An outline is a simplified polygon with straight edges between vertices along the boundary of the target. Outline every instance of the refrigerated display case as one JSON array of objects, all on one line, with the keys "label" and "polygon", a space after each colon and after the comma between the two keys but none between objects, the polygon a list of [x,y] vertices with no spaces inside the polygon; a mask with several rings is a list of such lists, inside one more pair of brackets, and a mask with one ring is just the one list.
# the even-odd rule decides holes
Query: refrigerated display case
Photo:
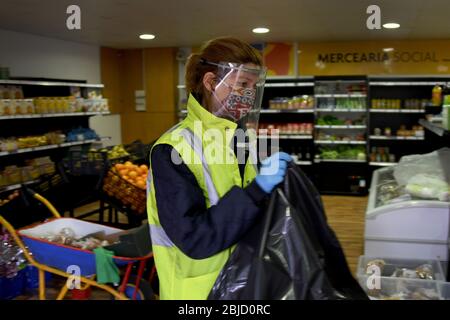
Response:
[{"label": "refrigerated display case", "polygon": [[449,239],[450,205],[448,201],[419,198],[408,193],[405,185],[399,185],[394,176],[395,166],[374,170],[365,221],[365,247],[364,254],[368,256],[378,256],[413,259],[434,259],[442,261],[449,261]]}]

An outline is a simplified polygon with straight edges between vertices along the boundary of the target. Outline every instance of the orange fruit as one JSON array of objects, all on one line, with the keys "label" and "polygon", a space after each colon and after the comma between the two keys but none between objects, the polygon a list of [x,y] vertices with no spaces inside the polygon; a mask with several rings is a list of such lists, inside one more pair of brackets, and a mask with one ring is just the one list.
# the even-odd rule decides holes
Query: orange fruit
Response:
[{"label": "orange fruit", "polygon": [[137,184],[138,187],[142,189],[145,189],[146,187],[145,181],[138,181]]},{"label": "orange fruit", "polygon": [[140,166],[140,169],[144,169],[144,170],[148,171],[148,169],[147,165],[144,165],[144,164]]},{"label": "orange fruit", "polygon": [[127,169],[121,169],[119,172],[119,173],[122,177],[127,176],[128,176],[129,170]]},{"label": "orange fruit", "polygon": [[127,161],[123,164],[128,167],[129,167],[133,165],[130,161]]},{"label": "orange fruit", "polygon": [[135,171],[131,171],[130,169],[128,176],[129,175],[130,178],[136,178],[138,175],[139,174]]},{"label": "orange fruit", "polygon": [[125,166],[123,164],[119,163],[115,165],[116,170],[120,171],[121,170],[125,168]]}]

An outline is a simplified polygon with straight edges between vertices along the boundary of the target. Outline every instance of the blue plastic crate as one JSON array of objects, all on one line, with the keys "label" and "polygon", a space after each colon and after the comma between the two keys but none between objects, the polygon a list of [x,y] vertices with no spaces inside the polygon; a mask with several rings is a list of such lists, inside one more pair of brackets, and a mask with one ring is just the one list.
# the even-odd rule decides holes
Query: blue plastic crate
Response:
[{"label": "blue plastic crate", "polygon": [[26,286],[26,269],[21,269],[15,277],[12,278],[0,277],[0,300],[11,300],[24,293]]},{"label": "blue plastic crate", "polygon": [[[31,265],[30,265],[25,268],[26,274],[26,289],[35,289],[39,287],[39,273],[37,268]],[[52,278],[52,274],[48,272],[45,272],[45,278],[47,284]]]}]

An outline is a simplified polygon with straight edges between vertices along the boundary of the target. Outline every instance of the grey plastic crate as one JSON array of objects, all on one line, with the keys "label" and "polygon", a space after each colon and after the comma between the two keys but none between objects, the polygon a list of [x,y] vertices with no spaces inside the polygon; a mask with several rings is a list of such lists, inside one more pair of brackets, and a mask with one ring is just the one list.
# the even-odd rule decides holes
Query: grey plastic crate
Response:
[{"label": "grey plastic crate", "polygon": [[368,295],[370,299],[375,300],[442,300],[442,290],[440,287],[441,281],[422,280],[387,277],[380,277],[376,279],[373,277],[359,275],[358,280],[362,288]]},{"label": "grey plastic crate", "polygon": [[[434,280],[445,281],[445,275],[442,269],[441,263],[438,260],[412,259],[388,258],[380,257],[376,257],[360,256],[358,266],[357,272],[357,276],[367,276],[366,272],[367,262],[378,259],[382,260],[386,263],[385,267],[381,271],[381,277],[390,277],[395,271],[397,269],[407,268],[408,269],[413,270],[422,265],[426,264],[431,265],[434,276]],[[426,280],[420,279],[418,281],[424,281]]]}]

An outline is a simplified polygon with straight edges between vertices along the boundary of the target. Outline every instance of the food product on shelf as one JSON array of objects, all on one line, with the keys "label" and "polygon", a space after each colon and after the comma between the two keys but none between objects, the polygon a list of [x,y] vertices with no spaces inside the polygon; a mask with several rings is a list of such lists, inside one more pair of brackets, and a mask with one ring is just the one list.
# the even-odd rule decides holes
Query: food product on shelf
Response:
[{"label": "food product on shelf", "polygon": [[435,85],[432,90],[432,105],[435,106],[440,106],[442,103],[442,91],[443,91],[441,86],[437,85]]},{"label": "food product on shelf", "polygon": [[346,98],[338,97],[337,98],[333,97],[329,97],[325,98],[319,97],[317,100],[318,108],[321,109],[366,109],[366,97],[350,97]]},{"label": "food product on shelf", "polygon": [[365,117],[361,117],[356,119],[350,119],[344,118],[346,119],[339,118],[333,115],[324,115],[326,116],[319,117],[317,120],[317,124],[320,125],[364,125],[365,123]]},{"label": "food product on shelf", "polygon": [[360,146],[332,146],[328,147],[323,147],[319,149],[320,155],[319,155],[320,159],[324,159],[335,160],[339,159],[352,160],[366,160],[365,148]]},{"label": "food product on shelf", "polygon": [[419,125],[415,125],[411,127],[411,131],[407,129],[406,125],[400,125],[399,129],[395,132],[389,127],[383,128],[384,129],[379,128],[375,128],[374,131],[374,135],[377,136],[381,136],[382,131],[384,135],[384,136],[388,137],[392,136],[403,137],[416,137],[423,138],[425,134],[424,132],[424,128],[423,127]]},{"label": "food product on shelf", "polygon": [[55,163],[47,156],[33,159],[25,161],[25,166],[21,167],[15,166],[16,165],[5,167],[3,171],[0,170],[0,187],[17,184],[34,180],[38,179],[41,175],[53,174],[55,171]]},{"label": "food product on shelf", "polygon": [[264,135],[269,135],[274,134],[278,129],[279,134],[292,134],[311,135],[313,131],[313,123],[279,123],[273,124],[261,123],[258,129],[258,133]]},{"label": "food product on shelf", "polygon": [[15,191],[11,193],[7,196],[2,195],[2,198],[0,198],[0,206],[6,205],[8,203],[16,198],[20,195],[18,190],[15,190]]},{"label": "food product on shelf", "polygon": [[270,100],[269,103],[269,109],[275,109],[279,110],[288,109],[310,109],[314,107],[314,97],[312,96],[306,95],[302,95],[300,96],[295,96],[290,98],[278,97]]},{"label": "food product on shelf", "polygon": [[390,151],[388,147],[372,147],[370,155],[370,161],[373,162],[394,162],[397,160],[396,159],[395,155],[390,153]]},{"label": "food product on shelf", "polygon": [[423,109],[430,104],[430,100],[426,99],[405,99],[402,106],[402,99],[371,99],[371,108],[374,109]]},{"label": "food product on shelf", "polygon": [[98,139],[98,136],[94,130],[87,128],[78,128],[72,130],[67,133],[67,141],[69,142],[76,141],[80,141],[94,139]]},{"label": "food product on shelf", "polygon": [[315,138],[316,140],[320,140],[343,141],[365,141],[365,135],[362,133],[347,133],[343,134],[343,133],[336,134],[332,134],[321,131],[316,133],[316,137]]}]

